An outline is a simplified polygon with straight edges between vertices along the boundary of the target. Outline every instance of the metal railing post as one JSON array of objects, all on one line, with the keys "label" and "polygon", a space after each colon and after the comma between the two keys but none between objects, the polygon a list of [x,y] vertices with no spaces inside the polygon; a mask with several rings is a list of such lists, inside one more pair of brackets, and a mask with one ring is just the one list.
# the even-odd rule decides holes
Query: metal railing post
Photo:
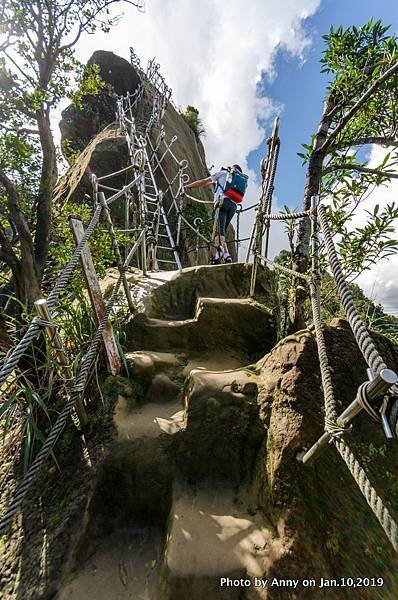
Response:
[{"label": "metal railing post", "polygon": [[98,195],[98,199],[101,204],[103,208],[108,231],[111,237],[113,249],[117,263],[118,269],[122,276],[122,281],[124,290],[130,311],[134,313],[135,309],[130,290],[129,285],[127,281],[125,269],[122,258],[119,248],[116,235],[113,224],[109,208],[106,201],[105,194],[101,191]]},{"label": "metal railing post", "polygon": [[[34,304],[37,312],[41,320],[42,327],[52,349],[54,359],[65,381],[68,388],[70,388],[73,378],[73,373],[63,346],[62,340],[60,335],[50,313],[46,299],[38,299]],[[82,428],[87,424],[88,420],[87,414],[80,397],[75,400],[75,408],[78,419]]]}]

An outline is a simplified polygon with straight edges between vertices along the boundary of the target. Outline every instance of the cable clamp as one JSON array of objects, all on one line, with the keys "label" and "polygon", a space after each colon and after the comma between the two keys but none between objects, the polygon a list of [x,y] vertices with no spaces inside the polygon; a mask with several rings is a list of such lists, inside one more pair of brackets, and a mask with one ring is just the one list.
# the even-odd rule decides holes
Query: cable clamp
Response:
[{"label": "cable clamp", "polygon": [[352,424],[344,426],[338,425],[336,421],[333,421],[325,417],[325,431],[330,434],[330,438],[329,443],[332,443],[333,439],[339,439],[345,434],[352,430]]},{"label": "cable clamp", "polygon": [[37,324],[42,327],[49,327],[55,329],[57,328],[56,324],[52,321],[47,320],[39,316],[37,316],[36,319]]}]

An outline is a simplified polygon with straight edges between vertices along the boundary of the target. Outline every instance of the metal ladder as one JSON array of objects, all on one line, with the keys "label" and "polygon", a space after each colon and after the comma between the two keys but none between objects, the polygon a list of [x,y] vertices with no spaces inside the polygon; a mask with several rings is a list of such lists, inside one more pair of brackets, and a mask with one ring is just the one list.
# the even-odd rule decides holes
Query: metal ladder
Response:
[{"label": "metal ladder", "polygon": [[149,257],[150,267],[155,270],[163,269],[164,270],[181,270],[182,266],[168,220],[167,215],[162,202],[162,197],[157,188],[156,182],[152,170],[152,166],[149,160],[147,162],[148,171],[145,175],[145,208],[148,220],[152,219],[151,232],[156,241],[153,244],[154,248],[150,251],[150,236],[148,243],[149,251],[154,254]]},{"label": "metal ladder", "polygon": [[[147,155],[146,166],[146,170],[144,178],[145,185],[144,202],[144,207],[145,219],[149,227],[146,246],[146,263],[148,270],[181,270],[182,265],[168,220],[166,212],[162,203],[162,195],[157,186],[153,171],[153,166]],[[143,110],[137,124],[136,135],[145,139],[148,134],[147,128],[152,112],[151,108],[148,104]]]}]

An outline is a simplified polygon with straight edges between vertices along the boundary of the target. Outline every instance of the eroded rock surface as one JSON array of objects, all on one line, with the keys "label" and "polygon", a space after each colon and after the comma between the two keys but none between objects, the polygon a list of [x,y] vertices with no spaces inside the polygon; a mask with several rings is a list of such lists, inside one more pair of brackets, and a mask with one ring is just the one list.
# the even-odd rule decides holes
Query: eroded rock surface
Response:
[{"label": "eroded rock surface", "polygon": [[[174,338],[176,348],[137,349],[127,353],[129,377],[108,377],[102,387],[104,402],[112,402],[115,434],[104,454],[78,512],[60,528],[66,541],[59,551],[63,564],[54,569],[54,556],[49,557],[48,577],[25,564],[24,579],[11,585],[10,564],[4,560],[9,598],[48,598],[98,600],[109,596],[155,600],[217,600],[352,599],[352,588],[320,586],[320,581],[355,577],[383,578],[383,585],[356,588],[355,597],[364,600],[389,600],[397,595],[397,557],[334,447],[328,447],[313,465],[304,467],[297,459],[298,452],[314,443],[323,432],[323,401],[314,330],[303,330],[280,341],[252,365],[244,348],[198,350],[196,337]],[[398,458],[397,446],[387,446],[380,427],[361,413],[347,439],[394,516],[398,513],[397,478],[393,468]],[[360,384],[366,379],[366,367],[346,321],[335,320],[325,333],[335,393],[342,409],[352,401]],[[204,273],[183,274],[188,287],[185,294],[177,275],[155,287],[137,317],[149,319],[153,310],[157,321],[166,321],[181,303],[180,319],[173,327],[177,330],[199,297],[192,292],[189,277],[196,277],[197,291],[206,292],[213,276],[200,280]],[[214,300],[241,308],[245,302],[231,282],[242,275],[238,264],[222,275],[226,298],[220,298],[217,286]],[[389,367],[398,370],[398,353],[384,337],[374,334],[374,340]],[[25,545],[30,543],[30,531],[26,518]],[[304,587],[303,580],[315,580],[315,587]],[[247,583],[238,585],[224,583],[242,579]],[[255,585],[256,579],[268,582],[263,586]],[[208,331],[215,336],[214,325],[208,325]],[[277,585],[273,581],[298,582]],[[238,335],[227,339],[242,342]],[[38,536],[37,520],[32,532]],[[65,528],[73,532],[67,538]]]},{"label": "eroded rock surface", "polygon": [[[261,270],[256,291],[256,299],[246,298],[250,280],[251,266],[233,263],[220,267],[212,267],[204,266],[188,269],[153,289],[150,294],[150,301],[144,303],[144,310],[132,317],[126,325],[126,344],[131,351],[137,349],[169,351],[174,350],[217,351],[221,354],[238,348],[247,355],[247,362],[251,362],[273,346],[276,342],[278,329],[278,309],[274,274],[267,269]],[[203,296],[211,293],[211,297]]]}]

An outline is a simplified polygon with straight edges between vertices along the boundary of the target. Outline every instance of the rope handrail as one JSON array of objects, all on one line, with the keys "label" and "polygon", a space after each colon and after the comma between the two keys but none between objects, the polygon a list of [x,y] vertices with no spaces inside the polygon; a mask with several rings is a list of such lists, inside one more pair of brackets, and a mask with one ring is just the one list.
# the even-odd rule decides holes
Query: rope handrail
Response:
[{"label": "rope handrail", "polygon": [[81,395],[86,384],[89,371],[92,363],[95,358],[104,327],[108,320],[111,309],[117,292],[120,287],[122,280],[121,275],[108,302],[104,315],[86,354],[82,360],[80,368],[73,385],[70,398],[59,415],[46,440],[28,470],[21,483],[17,488],[13,495],[13,499],[0,519],[0,535],[7,529],[35,479],[38,473],[58,439],[66,425],[75,405],[76,397]]},{"label": "rope handrail", "polygon": [[[395,521],[372,485],[366,473],[355,457],[346,440],[342,438],[347,428],[347,423],[360,409],[361,401],[358,401],[358,396],[366,395],[367,384],[363,384],[358,391],[357,397],[339,418],[337,416],[337,404],[334,393],[333,385],[326,344],[321,321],[320,282],[318,224],[318,218],[324,237],[330,264],[346,314],[358,345],[366,361],[376,373],[377,367],[381,371],[385,366],[356,310],[352,297],[345,280],[334,246],[327,220],[325,207],[321,205],[316,206],[318,199],[315,195],[312,199],[311,218],[312,266],[313,275],[310,282],[310,295],[312,312],[316,338],[325,408],[325,433],[311,449],[304,453],[301,459],[305,464],[313,457],[315,453],[330,441],[334,444],[371,509],[379,521],[394,549],[398,553],[398,529]],[[396,376],[390,379],[391,384],[395,380]],[[382,389],[387,389],[389,385],[384,385]],[[391,370],[389,374],[395,375]]]},{"label": "rope handrail", "polygon": [[212,200],[202,200],[194,197],[184,191],[183,195],[188,198],[197,203],[208,204],[214,204],[214,201]]},{"label": "rope handrail", "polygon": [[[56,307],[58,303],[59,294],[67,284],[85,246],[95,227],[99,220],[103,208],[97,207],[81,241],[75,249],[71,258],[58,278],[48,296],[47,300],[49,308],[52,309]],[[27,331],[13,350],[10,355],[5,358],[0,370],[0,386],[7,378],[13,371],[31,343],[40,332],[40,327],[37,321],[37,316],[32,321]]]},{"label": "rope handrail", "polygon": [[133,187],[139,180],[142,176],[140,173],[134,180],[113,195],[109,198],[106,200],[108,206],[112,203],[131,190]]},{"label": "rope handrail", "polygon": [[309,211],[305,211],[290,213],[263,213],[261,216],[262,219],[267,220],[293,220],[307,216],[310,216],[311,212],[311,210],[307,210]]},{"label": "rope handrail", "polygon": [[280,270],[297,278],[302,279],[308,282],[312,279],[310,275],[302,273],[299,272],[279,264],[265,256],[266,255],[256,254],[257,257],[261,260],[263,260],[275,268]]},{"label": "rope handrail", "polygon": [[[74,409],[77,399],[81,397],[87,384],[88,379],[92,365],[95,359],[105,326],[109,319],[110,313],[113,307],[124,277],[124,270],[122,270],[112,292],[111,296],[107,302],[103,316],[100,321],[95,334],[91,341],[87,351],[80,363],[80,365],[71,388],[70,397],[58,417],[47,438],[34,460],[28,471],[14,493],[13,498],[0,520],[0,535],[7,529],[16,513],[44,462],[55,445]],[[122,267],[128,267],[133,257],[139,246],[137,242]],[[101,204],[97,208],[98,214],[100,214]],[[82,245],[83,239],[79,245],[84,246],[87,240]]]},{"label": "rope handrail", "polygon": [[[177,267],[182,268],[177,253],[181,231],[190,229],[196,236],[196,247],[186,251],[198,253],[199,249],[216,247],[212,240],[208,240],[199,230],[203,222],[194,227],[182,212],[183,196],[194,202],[212,205],[213,201],[201,200],[181,190],[190,177],[184,172],[188,165],[187,161],[178,159],[172,148],[177,136],[167,142],[162,127],[154,146],[150,136],[154,126],[161,122],[168,102],[171,101],[171,92],[159,70],[159,66],[152,58],[145,73],[131,48],[131,59],[141,80],[134,93],[118,99],[118,117],[120,126],[126,137],[131,165],[100,177],[93,176],[93,188],[99,202],[80,242],[48,295],[48,307],[53,310],[59,302],[59,295],[66,286],[88,240],[104,211],[108,231],[119,272],[119,276],[98,326],[85,354],[80,362],[70,390],[70,395],[43,445],[15,493],[5,513],[0,519],[0,534],[9,526],[39,470],[53,448],[86,388],[104,329],[123,282],[130,311],[133,303],[126,277],[126,270],[141,246],[142,271],[145,275],[149,257],[156,269],[156,248],[161,214],[165,215],[162,202],[164,193],[170,193],[171,201],[167,216],[174,210],[178,220],[176,239],[171,233],[165,216],[165,223],[171,247],[167,248],[174,253]],[[394,548],[398,553],[398,527],[343,437],[347,428],[339,419],[326,343],[321,321],[320,300],[319,247],[316,230],[318,219],[322,230],[329,263],[344,310],[358,346],[370,368],[376,373],[380,373],[387,368],[360,317],[341,267],[333,241],[324,205],[312,206],[309,211],[270,213],[280,143],[278,135],[278,120],[276,120],[273,134],[270,139],[267,161],[262,164],[262,187],[259,202],[238,211],[238,217],[244,212],[257,209],[256,222],[250,238],[239,239],[239,230],[235,243],[250,240],[247,262],[251,253],[254,257],[251,284],[251,296],[254,289],[258,264],[262,261],[296,279],[301,279],[309,285],[312,314],[317,344],[325,408],[324,426],[326,438],[330,438],[387,535]],[[270,222],[295,220],[310,216],[312,225],[312,274],[298,272],[274,261],[267,257]],[[112,203],[125,195],[128,210],[133,187],[137,188],[140,211],[139,226],[133,228],[125,227],[124,231],[140,231],[123,262],[109,208]],[[0,386],[15,368],[26,350],[47,322],[37,316],[31,322],[24,336],[3,362],[0,369]],[[154,89],[150,114],[141,107],[144,115],[137,129],[132,111],[144,97],[151,85]],[[121,189],[105,186],[102,182],[132,170],[134,174],[132,180]],[[174,176],[167,176],[162,164],[167,155],[179,166]],[[165,192],[160,192],[155,176],[158,169],[168,185]],[[145,192],[145,173],[154,192]],[[114,193],[108,199],[98,188]],[[264,254],[262,250],[264,232],[266,241]],[[157,206],[149,211],[147,203]],[[199,240],[203,240],[207,246],[199,246]]]},{"label": "rope handrail", "polygon": [[116,188],[109,186],[102,184],[104,183],[99,182],[97,186],[99,189],[103,189],[109,191],[115,192],[119,192],[120,190],[120,188]]},{"label": "rope handrail", "polygon": [[110,178],[112,178],[119,175],[124,173],[132,169],[133,167],[132,165],[128,165],[128,166],[117,171],[110,173],[107,174],[103,176],[97,177],[96,178],[97,181],[100,182]]},{"label": "rope handrail", "polygon": [[366,473],[345,441],[334,438],[333,441],[335,446],[357,484],[366,501],[380,523],[393,547],[398,554],[398,528],[396,522],[391,515],[369,480]]},{"label": "rope handrail", "polygon": [[378,373],[387,367],[375,346],[355,306],[352,294],[345,279],[334,245],[327,219],[325,206],[319,205],[318,210],[319,218],[323,233],[326,247],[329,259],[329,263],[335,280],[337,289],[350,326],[360,349],[368,366]]},{"label": "rope handrail", "polygon": [[240,209],[240,213],[246,212],[250,210],[257,209],[258,207],[258,202],[256,202],[256,203],[248,207]]}]

